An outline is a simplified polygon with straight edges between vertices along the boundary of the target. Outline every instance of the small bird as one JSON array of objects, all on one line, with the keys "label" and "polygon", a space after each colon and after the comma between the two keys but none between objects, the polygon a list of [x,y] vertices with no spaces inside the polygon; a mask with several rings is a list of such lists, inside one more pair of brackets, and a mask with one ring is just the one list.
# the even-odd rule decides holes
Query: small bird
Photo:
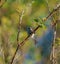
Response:
[{"label": "small bird", "polygon": [[26,27],[26,30],[29,36],[33,31],[34,30],[30,27]]},{"label": "small bird", "polygon": [[29,36],[30,35],[32,36],[31,37],[33,40],[36,46],[37,41],[36,43],[36,37],[35,32],[31,35],[32,31],[33,33],[33,28],[29,27],[27,27],[26,30]]}]

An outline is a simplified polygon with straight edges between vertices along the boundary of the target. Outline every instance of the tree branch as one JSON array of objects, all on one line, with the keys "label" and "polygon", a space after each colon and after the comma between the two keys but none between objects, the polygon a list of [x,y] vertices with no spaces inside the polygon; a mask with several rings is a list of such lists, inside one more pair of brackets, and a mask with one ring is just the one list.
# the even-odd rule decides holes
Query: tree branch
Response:
[{"label": "tree branch", "polygon": [[60,8],[60,4],[54,9],[53,10],[46,18],[46,20],[50,17]]},{"label": "tree branch", "polygon": [[18,45],[15,52],[11,62],[10,64],[12,64],[16,54],[19,48],[20,47],[24,45],[26,40],[37,30],[40,26],[37,26],[39,27],[35,27],[37,28],[29,35],[20,43]]},{"label": "tree branch", "polygon": [[[12,59],[11,64],[12,64],[16,54],[19,48],[19,36],[21,28],[21,25],[24,13],[24,11],[23,9],[21,16],[19,14],[19,23],[18,28],[17,39],[17,43],[18,45],[14,55]],[[18,11],[18,13],[19,13],[19,12]]]},{"label": "tree branch", "polygon": [[[29,35],[20,43],[18,43],[18,45],[14,54],[14,56],[13,56],[10,64],[13,64],[14,59],[17,52],[20,46],[21,48],[25,43],[26,40],[37,30],[40,26],[39,24],[34,31]],[[56,12],[60,7],[60,5],[54,9],[53,10],[48,16],[47,16],[45,21],[50,17],[52,16],[54,12]],[[52,26],[52,27],[56,25],[57,22],[55,22]]]},{"label": "tree branch", "polygon": [[49,18],[50,17],[58,10],[59,10],[60,6],[60,4],[58,5],[56,5],[58,6],[51,11],[53,12],[49,12],[51,13],[45,18],[43,18],[43,21],[47,21]]}]

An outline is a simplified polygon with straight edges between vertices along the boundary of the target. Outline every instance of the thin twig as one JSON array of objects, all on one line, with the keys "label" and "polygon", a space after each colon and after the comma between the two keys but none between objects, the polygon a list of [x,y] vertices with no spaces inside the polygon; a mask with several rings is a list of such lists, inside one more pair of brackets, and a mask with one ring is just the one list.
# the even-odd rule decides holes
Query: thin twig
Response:
[{"label": "thin twig", "polygon": [[[34,31],[29,35],[20,43],[19,42],[15,52],[13,58],[12,56],[12,60],[10,64],[13,64],[14,59],[17,52],[19,48],[20,47],[24,45],[26,40],[37,30],[40,26],[39,24]],[[46,20],[53,15],[53,13],[57,11],[60,7],[60,4],[57,8],[53,9],[53,10],[46,18]],[[57,22],[55,22],[52,26],[52,27],[56,25]]]},{"label": "thin twig", "polygon": [[[54,43],[52,45],[52,55],[51,64],[55,64],[56,63],[55,58],[55,45],[54,47],[56,36],[56,29],[55,30],[54,35]],[[56,27],[57,19],[56,22],[51,26],[55,26],[55,28],[57,28]],[[54,23],[54,19],[55,20],[53,16],[51,16],[51,18],[53,21]],[[50,10],[48,6],[49,14],[50,12]],[[48,5],[48,1],[47,4]]]},{"label": "thin twig", "polygon": [[35,27],[37,28],[29,35],[19,44],[18,45],[15,52],[11,62],[10,64],[13,64],[13,61],[17,52],[19,48],[19,47],[23,46],[26,40],[37,30],[40,26],[37,26],[39,27]]},{"label": "thin twig", "polygon": [[23,9],[21,16],[19,14],[19,23],[18,28],[17,39],[17,43],[18,45],[14,55],[12,59],[11,64],[12,64],[16,54],[19,48],[19,36],[21,28],[22,19],[24,14],[24,10]]},{"label": "thin twig", "polygon": [[19,34],[21,29],[21,25],[24,13],[24,11],[23,9],[21,16],[21,18],[19,14],[19,23],[18,28],[17,39],[17,44],[19,40]]},{"label": "thin twig", "polygon": [[50,13],[47,17],[43,19],[44,21],[48,20],[48,18],[52,16],[58,9],[59,11],[60,5],[60,3],[57,7],[52,10],[52,12],[50,12]]},{"label": "thin twig", "polygon": [[54,9],[53,10],[46,18],[46,20],[54,14],[60,7],[60,5],[59,5]]}]

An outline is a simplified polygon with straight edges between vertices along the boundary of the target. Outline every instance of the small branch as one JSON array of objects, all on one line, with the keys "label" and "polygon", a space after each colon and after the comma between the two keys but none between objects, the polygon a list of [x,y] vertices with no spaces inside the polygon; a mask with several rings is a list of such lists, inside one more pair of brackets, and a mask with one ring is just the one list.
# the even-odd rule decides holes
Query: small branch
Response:
[{"label": "small branch", "polygon": [[22,19],[24,14],[24,10],[23,10],[20,18],[20,14],[19,17],[19,23],[18,28],[17,39],[17,43],[18,45],[14,55],[12,59],[11,64],[12,64],[16,54],[19,48],[19,35],[21,28]]},{"label": "small branch", "polygon": [[[46,0],[47,9],[50,15],[50,6],[49,8],[48,0]],[[55,22],[54,21],[54,17],[52,16],[51,16],[51,21]]]},{"label": "small branch", "polygon": [[31,33],[32,34],[28,36],[19,44],[18,45],[13,57],[11,63],[9,64],[13,64],[14,59],[17,52],[19,48],[19,47],[23,46],[26,40],[37,30],[40,26],[36,27],[36,29]]},{"label": "small branch", "polygon": [[[48,0],[46,0],[46,3],[49,14],[51,14],[50,12],[49,3],[48,5]],[[51,20],[54,24],[54,21],[56,21],[52,13]]]},{"label": "small branch", "polygon": [[[52,45],[52,51],[51,52],[52,52],[52,56],[51,56],[52,58],[50,59],[52,64],[55,64],[55,46],[54,45],[55,45],[55,39],[56,39],[56,29],[55,29],[55,32],[54,32],[54,41]],[[50,9],[48,4],[48,1],[46,1],[47,7],[50,14]],[[55,21],[54,16],[51,16],[51,19],[53,23]],[[56,25],[56,24],[55,24]],[[55,28],[56,28],[56,27]]]},{"label": "small branch", "polygon": [[43,21],[45,21],[50,17],[58,10],[59,10],[60,6],[60,3],[57,7],[52,10],[52,12],[50,12],[50,14],[45,18],[43,18]]},{"label": "small branch", "polygon": [[21,16],[21,18],[19,14],[19,23],[18,28],[17,39],[17,44],[19,40],[19,34],[21,29],[21,25],[24,13],[24,11],[23,9]]},{"label": "small branch", "polygon": [[[25,43],[26,40],[37,30],[40,26],[39,24],[34,31],[29,35],[20,43],[19,42],[15,52],[14,57],[13,55],[12,60],[10,64],[13,64],[14,59],[17,52],[20,46],[21,48]],[[57,8],[53,9],[53,11],[47,16],[45,21],[50,17],[54,14],[53,13],[57,11],[60,7],[60,4]],[[56,25],[57,22],[55,22],[52,26],[52,27]]]},{"label": "small branch", "polygon": [[53,10],[46,18],[46,20],[50,17],[58,10],[59,10],[60,6],[59,4],[54,10],[53,8]]}]

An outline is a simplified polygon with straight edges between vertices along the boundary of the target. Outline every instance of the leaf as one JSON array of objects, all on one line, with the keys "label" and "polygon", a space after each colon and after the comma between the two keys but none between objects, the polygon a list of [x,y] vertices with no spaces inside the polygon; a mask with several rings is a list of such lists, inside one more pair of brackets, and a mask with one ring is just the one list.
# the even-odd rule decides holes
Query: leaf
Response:
[{"label": "leaf", "polygon": [[40,22],[39,21],[37,18],[33,20],[36,22]]}]

